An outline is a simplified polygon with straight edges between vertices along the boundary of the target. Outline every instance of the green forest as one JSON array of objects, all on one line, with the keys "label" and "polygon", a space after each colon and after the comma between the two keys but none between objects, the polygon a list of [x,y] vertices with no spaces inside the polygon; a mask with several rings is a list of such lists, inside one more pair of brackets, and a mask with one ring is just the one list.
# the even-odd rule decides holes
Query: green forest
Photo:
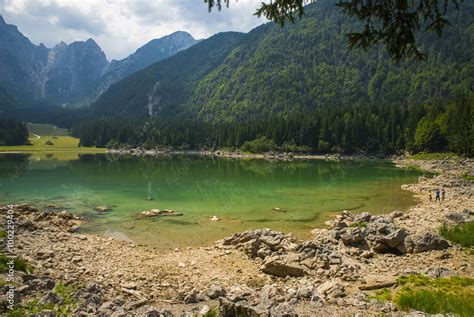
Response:
[{"label": "green forest", "polygon": [[168,120],[131,118],[115,119],[101,119],[75,125],[72,131],[74,135],[81,138],[81,145],[115,148],[132,147],[156,148],[195,149],[217,150],[222,149],[240,150],[254,152],[281,151],[331,153],[379,153],[385,155],[407,151],[411,152],[432,151],[451,151],[461,154],[471,155],[474,150],[474,98],[470,95],[459,95],[452,103],[434,102],[412,107],[404,106],[356,106],[319,109],[310,114],[294,114],[289,117],[272,117],[266,120],[257,121],[221,123],[204,123],[199,120]]},{"label": "green forest", "polygon": [[23,145],[28,143],[28,136],[29,134],[25,124],[15,121],[10,119],[0,118],[0,146],[5,145],[9,146],[12,145]]},{"label": "green forest", "polygon": [[473,152],[474,48],[474,3],[464,3],[463,10],[450,12],[449,19],[451,23],[440,40],[434,34],[422,34],[418,42],[428,57],[425,61],[406,59],[395,64],[380,46],[365,51],[348,49],[345,35],[358,27],[357,21],[340,13],[333,1],[327,0],[308,6],[303,19],[282,27],[270,22],[247,33],[222,33],[203,41],[188,49],[132,75],[113,86],[94,104],[81,122],[73,125],[72,133],[80,138],[83,146],[116,147],[128,147],[198,149],[238,149],[251,152],[280,151],[330,153],[375,153],[388,154],[404,152],[449,151],[469,155]]}]

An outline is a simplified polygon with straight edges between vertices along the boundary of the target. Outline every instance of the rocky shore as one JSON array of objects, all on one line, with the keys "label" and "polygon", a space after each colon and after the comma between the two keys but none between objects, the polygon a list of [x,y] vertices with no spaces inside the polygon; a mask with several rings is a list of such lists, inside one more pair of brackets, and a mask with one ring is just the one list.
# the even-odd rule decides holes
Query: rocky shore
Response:
[{"label": "rocky shore", "polygon": [[[25,307],[20,315],[36,313],[45,316],[55,316],[63,312],[76,316],[200,316],[216,312],[223,316],[327,316],[401,314],[393,303],[374,300],[369,297],[372,290],[395,285],[397,278],[405,274],[422,273],[436,278],[449,275],[474,276],[474,256],[438,235],[438,229],[442,224],[472,221],[474,208],[474,189],[471,182],[461,178],[466,172],[473,176],[474,164],[472,160],[450,161],[414,161],[402,160],[395,162],[401,166],[418,165],[423,169],[438,173],[435,177],[420,177],[418,184],[403,185],[404,189],[414,192],[420,203],[406,212],[396,211],[386,215],[355,214],[345,211],[326,224],[326,228],[312,230],[313,238],[302,242],[291,235],[266,229],[237,233],[206,247],[176,249],[165,252],[127,242],[94,235],[80,234],[81,219],[67,212],[45,212],[28,205],[5,206],[0,209],[3,224],[9,209],[13,209],[16,228],[15,255],[26,260],[34,269],[15,272],[15,302]],[[429,191],[441,187],[446,190],[446,199],[439,204],[429,198]],[[0,301],[6,301],[6,287],[3,282]],[[422,316],[421,312],[409,312],[414,316]],[[1,313],[9,313],[5,306]]]}]

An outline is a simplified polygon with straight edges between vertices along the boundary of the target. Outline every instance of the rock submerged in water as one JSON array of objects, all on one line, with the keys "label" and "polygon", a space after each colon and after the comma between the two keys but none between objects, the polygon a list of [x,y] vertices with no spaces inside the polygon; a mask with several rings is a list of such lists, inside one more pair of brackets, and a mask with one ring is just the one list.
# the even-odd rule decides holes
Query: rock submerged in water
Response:
[{"label": "rock submerged in water", "polygon": [[167,216],[181,216],[184,214],[180,213],[176,212],[177,211],[167,209],[163,210],[157,209],[150,209],[152,210],[143,211],[142,210],[141,215],[148,217]]},{"label": "rock submerged in water", "polygon": [[103,213],[112,211],[112,208],[105,206],[97,206],[93,209],[96,211],[101,212]]},{"label": "rock submerged in water", "polygon": [[220,218],[214,215],[215,216],[210,217],[210,220],[213,221],[217,221],[222,220]]}]

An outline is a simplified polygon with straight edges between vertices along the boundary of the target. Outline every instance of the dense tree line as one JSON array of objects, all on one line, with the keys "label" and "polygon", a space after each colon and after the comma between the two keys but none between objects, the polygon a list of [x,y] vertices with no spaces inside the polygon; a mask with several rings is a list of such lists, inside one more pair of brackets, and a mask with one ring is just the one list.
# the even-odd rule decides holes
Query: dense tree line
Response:
[{"label": "dense tree line", "polygon": [[0,145],[23,145],[28,143],[28,136],[29,134],[25,124],[12,120],[4,118],[0,118]]},{"label": "dense tree line", "polygon": [[265,120],[244,122],[208,123],[202,121],[181,119],[169,120],[130,118],[101,119],[78,124],[72,130],[74,135],[81,137],[81,146],[116,147],[128,147],[194,149],[239,149],[254,152],[262,152],[274,150],[331,153],[378,153],[389,154],[404,151],[416,152],[425,151],[452,151],[462,154],[471,155],[474,150],[474,99],[472,95],[461,94],[451,102],[432,102],[417,106],[399,105],[388,106],[380,104],[327,108],[305,113],[271,117]]}]

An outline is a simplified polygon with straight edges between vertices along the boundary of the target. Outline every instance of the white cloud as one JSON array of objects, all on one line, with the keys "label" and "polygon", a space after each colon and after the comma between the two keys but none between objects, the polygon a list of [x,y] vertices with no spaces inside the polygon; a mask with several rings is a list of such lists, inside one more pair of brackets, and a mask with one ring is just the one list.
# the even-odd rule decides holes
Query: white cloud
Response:
[{"label": "white cloud", "polygon": [[68,43],[77,40],[95,39],[104,51],[109,59],[119,59],[125,57],[150,40],[164,36],[178,30],[190,32],[195,38],[206,38],[216,33],[226,31],[239,31],[246,32],[265,21],[263,18],[259,19],[252,15],[260,4],[262,0],[243,0],[231,2],[230,8],[208,13],[207,5],[201,0],[0,0],[0,12],[8,23],[17,25],[20,31],[35,44],[43,43],[50,48],[62,40]]}]

